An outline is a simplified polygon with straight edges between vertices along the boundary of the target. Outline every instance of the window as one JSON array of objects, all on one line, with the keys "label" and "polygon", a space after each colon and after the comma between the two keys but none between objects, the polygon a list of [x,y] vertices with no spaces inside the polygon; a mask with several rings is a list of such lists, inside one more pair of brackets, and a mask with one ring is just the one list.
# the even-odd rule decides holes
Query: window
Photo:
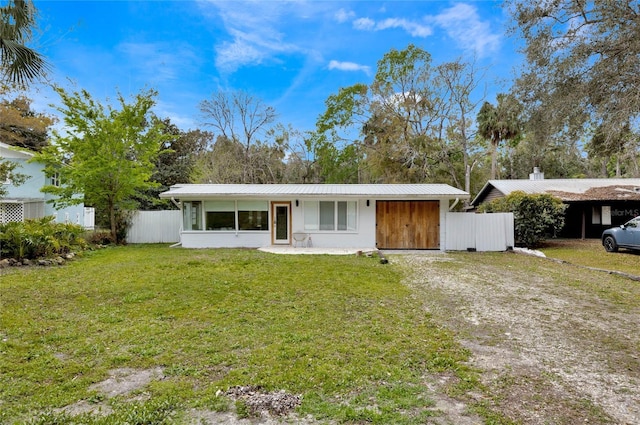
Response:
[{"label": "window", "polygon": [[183,227],[185,231],[192,230],[202,230],[202,219],[201,214],[202,210],[202,206],[200,201],[188,201],[183,203]]},{"label": "window", "polygon": [[60,177],[59,173],[55,172],[51,177],[51,185],[56,187],[60,187],[61,185],[60,181]]},{"label": "window", "polygon": [[319,230],[319,202],[315,201],[304,201],[304,230]]},{"label": "window", "polygon": [[[268,201],[204,201],[204,230],[211,231],[269,231],[269,224]],[[185,203],[184,209],[186,218],[187,211],[187,207],[193,210],[195,202]],[[188,229],[185,221],[185,230],[203,230],[202,227]],[[198,216],[202,213],[198,211]]]},{"label": "window", "polygon": [[239,230],[269,230],[268,221],[268,201],[237,201],[238,217],[238,226]]},{"label": "window", "polygon": [[602,206],[601,213],[601,224],[604,225],[610,226],[612,224],[611,217],[611,206]]},{"label": "window", "polygon": [[356,231],[356,202],[337,202],[337,223],[338,227],[337,230],[350,231]]},{"label": "window", "polygon": [[600,207],[598,206],[593,206],[592,209],[592,224],[601,224],[601,220]]},{"label": "window", "polygon": [[205,201],[206,223],[206,230],[235,230],[235,201]]},{"label": "window", "polygon": [[354,201],[305,201],[304,206],[304,230],[334,231],[353,231],[357,230],[357,203]]},{"label": "window", "polygon": [[335,230],[334,220],[335,216],[335,209],[334,202],[321,201],[319,204],[319,214],[320,218],[319,227],[320,230]]}]

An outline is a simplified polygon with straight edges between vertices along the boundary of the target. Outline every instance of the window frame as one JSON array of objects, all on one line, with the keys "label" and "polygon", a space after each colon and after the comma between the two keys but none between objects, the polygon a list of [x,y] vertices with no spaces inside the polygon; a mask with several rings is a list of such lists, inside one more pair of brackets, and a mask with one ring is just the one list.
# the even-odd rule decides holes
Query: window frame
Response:
[{"label": "window frame", "polygon": [[[334,200],[308,200],[303,202],[303,223],[304,231],[309,232],[336,233],[358,233],[358,218],[359,200],[346,200],[336,199]],[[322,217],[322,204],[326,205],[328,203],[333,203],[332,208],[333,212],[332,219],[332,229],[323,228]],[[326,227],[327,222],[323,225]]]},{"label": "window frame", "polygon": [[[269,206],[270,204],[268,200],[248,200],[209,199],[205,200],[183,200],[183,227],[185,231],[202,232],[223,232],[246,233],[256,232],[265,233],[270,231],[270,217]],[[193,213],[193,204],[199,206],[200,229],[193,228],[193,223],[189,229],[185,224],[187,219],[186,214],[187,204],[191,205],[189,207]],[[255,222],[257,222],[260,228],[242,228],[240,220],[240,215],[245,212],[253,213]],[[211,227],[214,223],[213,215],[217,213],[229,216],[225,219],[230,223],[230,216],[233,215],[233,227],[227,226],[216,228]],[[258,209],[247,209],[247,207],[255,207],[260,204]]]}]

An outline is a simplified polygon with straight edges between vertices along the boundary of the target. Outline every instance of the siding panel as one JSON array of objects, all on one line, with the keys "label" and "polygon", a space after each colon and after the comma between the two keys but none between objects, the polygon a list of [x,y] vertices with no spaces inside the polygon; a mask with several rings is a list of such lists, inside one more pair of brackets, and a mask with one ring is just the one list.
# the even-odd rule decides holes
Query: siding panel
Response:
[{"label": "siding panel", "polygon": [[177,210],[170,210],[168,211],[137,211],[132,218],[132,223],[127,236],[128,243],[175,243],[180,241],[181,220],[181,211]]},{"label": "siding panel", "polygon": [[512,213],[475,214],[469,213],[447,213],[446,218],[446,250],[456,251],[473,249],[479,251],[503,251],[514,247],[514,219]]}]

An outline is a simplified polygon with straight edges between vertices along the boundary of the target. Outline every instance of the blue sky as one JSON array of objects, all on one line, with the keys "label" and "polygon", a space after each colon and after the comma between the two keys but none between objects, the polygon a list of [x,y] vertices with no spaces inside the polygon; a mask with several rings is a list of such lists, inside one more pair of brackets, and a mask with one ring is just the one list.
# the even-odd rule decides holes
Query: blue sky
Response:
[{"label": "blue sky", "polygon": [[[37,47],[52,65],[51,81],[68,88],[86,89],[98,100],[115,99],[118,89],[125,97],[146,88],[158,90],[156,114],[163,118],[167,117],[184,130],[203,127],[198,104],[218,91],[244,90],[260,98],[279,112],[278,121],[303,131],[313,129],[317,116],[323,112],[325,99],[340,88],[360,82],[369,84],[375,72],[377,61],[392,48],[401,49],[412,43],[430,52],[435,64],[460,58],[476,58],[478,64],[487,68],[486,80],[490,102],[497,91],[507,91],[513,68],[519,60],[513,41],[504,35],[507,18],[498,1],[248,1],[61,1],[35,0],[42,32]],[[34,94],[34,109],[41,111],[49,104],[58,102],[57,96],[47,89],[43,88]]]}]

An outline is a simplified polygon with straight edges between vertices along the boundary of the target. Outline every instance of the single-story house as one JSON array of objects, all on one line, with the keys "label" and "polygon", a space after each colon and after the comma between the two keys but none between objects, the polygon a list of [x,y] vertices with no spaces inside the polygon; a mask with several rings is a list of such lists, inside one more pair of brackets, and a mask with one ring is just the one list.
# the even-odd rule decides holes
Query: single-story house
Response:
[{"label": "single-story house", "polygon": [[557,197],[568,207],[565,213],[565,225],[559,236],[571,238],[599,238],[605,229],[623,224],[630,219],[640,215],[640,178],[576,179],[544,179],[544,174],[535,169],[529,179],[511,180],[489,180],[472,201],[471,207],[476,208],[485,203],[498,198],[506,196],[515,191],[522,191],[528,194],[548,193]]},{"label": "single-story house", "polygon": [[[85,225],[85,209],[83,204],[76,205],[65,208],[57,208],[49,201],[54,199],[53,195],[40,192],[45,185],[56,185],[61,184],[55,175],[49,179],[44,172],[44,164],[30,161],[34,156],[33,152],[16,148],[10,145],[0,142],[0,159],[10,161],[18,164],[14,172],[27,176],[26,181],[20,185],[15,185],[9,180],[0,182],[7,191],[6,196],[0,199],[0,223],[20,221],[27,219],[36,219],[48,216],[54,216],[57,222],[68,222]],[[88,212],[92,214],[92,209]]]},{"label": "single-story house", "polygon": [[446,214],[456,201],[469,199],[469,194],[445,184],[196,184],[174,185],[159,197],[173,200],[182,209],[181,245],[188,248],[223,247],[246,247],[255,248],[276,245],[306,246],[334,248],[425,249],[444,250]]}]

